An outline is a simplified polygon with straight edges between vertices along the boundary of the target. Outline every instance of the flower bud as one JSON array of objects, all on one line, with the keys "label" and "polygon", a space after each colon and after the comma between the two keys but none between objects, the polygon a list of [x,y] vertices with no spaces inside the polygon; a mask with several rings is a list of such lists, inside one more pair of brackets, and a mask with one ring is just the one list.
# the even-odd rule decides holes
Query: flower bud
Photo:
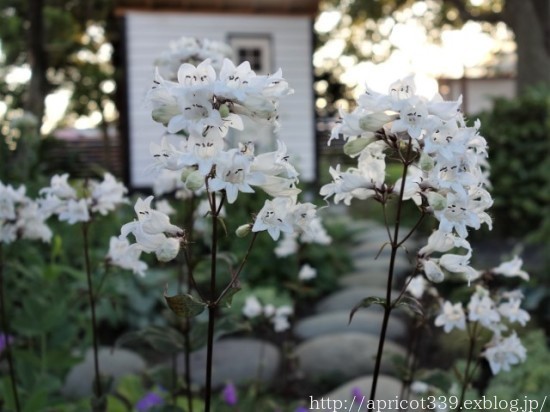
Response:
[{"label": "flower bud", "polygon": [[194,191],[201,189],[204,185],[205,183],[205,179],[203,175],[198,171],[194,171],[188,175],[186,180],[185,183],[186,186],[189,190]]},{"label": "flower bud", "polygon": [[226,104],[222,104],[219,108],[218,110],[222,118],[226,118],[230,113],[230,109],[229,108]]},{"label": "flower bud", "polygon": [[424,272],[427,278],[431,281],[435,283],[439,283],[443,281],[444,277],[444,273],[443,272],[437,264],[430,260],[427,260],[423,262],[423,266]]},{"label": "flower bud", "polygon": [[162,262],[167,262],[174,259],[178,255],[180,247],[180,243],[178,239],[174,238],[166,238],[155,252],[157,259]]},{"label": "flower bud", "polygon": [[251,231],[251,225],[249,224],[246,224],[239,226],[236,231],[236,235],[241,238],[243,238],[247,236]]},{"label": "flower bud", "polygon": [[188,166],[183,168],[180,175],[180,180],[185,183],[189,175],[195,171],[196,171],[196,168],[192,166]]},{"label": "flower bud", "polygon": [[436,192],[429,192],[427,196],[427,199],[429,204],[435,211],[439,211],[444,209],[447,205],[447,202],[446,197]]},{"label": "flower bud", "polygon": [[358,154],[366,147],[371,143],[376,140],[372,134],[371,136],[364,138],[359,138],[352,140],[348,140],[348,142],[344,145],[343,150],[346,155],[350,156],[354,156]]},{"label": "flower bud", "polygon": [[374,132],[378,130],[388,123],[398,118],[397,114],[390,115],[383,112],[376,112],[363,116],[359,121],[359,127],[364,130]]},{"label": "flower bud", "polygon": [[431,171],[433,169],[435,162],[433,158],[428,154],[424,153],[423,152],[421,156],[419,162],[421,170],[427,172]]}]

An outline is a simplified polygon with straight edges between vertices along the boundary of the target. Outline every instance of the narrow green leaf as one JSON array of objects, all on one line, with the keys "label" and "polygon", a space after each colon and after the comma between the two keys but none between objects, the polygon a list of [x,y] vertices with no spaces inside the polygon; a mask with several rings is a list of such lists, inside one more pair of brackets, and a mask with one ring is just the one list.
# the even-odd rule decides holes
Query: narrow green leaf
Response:
[{"label": "narrow green leaf", "polygon": [[240,285],[239,285],[236,281],[222,298],[220,301],[220,304],[225,306],[229,308],[231,307],[233,298],[235,294],[239,292],[241,289]]},{"label": "narrow green leaf", "polygon": [[371,306],[372,305],[379,305],[385,308],[387,303],[385,298],[378,297],[374,296],[369,297],[365,298],[353,307],[350,313],[349,322],[347,323],[351,323],[353,317],[357,311],[361,308],[367,308]]},{"label": "narrow green leaf", "polygon": [[117,339],[115,346],[117,347],[124,346],[145,345],[149,346],[160,353],[175,353],[185,349],[185,339],[177,330],[168,327],[154,326],[150,326],[140,330],[126,333]]},{"label": "narrow green leaf", "polygon": [[415,298],[411,296],[402,296],[398,301],[394,301],[393,306],[395,308],[399,307],[403,307],[411,311],[415,315],[419,316],[420,318],[424,318],[425,316],[423,308],[421,302]]},{"label": "narrow green leaf", "polygon": [[223,229],[226,236],[228,235],[228,231],[224,220],[221,216],[217,216],[217,219],[218,221],[221,225]]},{"label": "narrow green leaf", "polygon": [[203,302],[198,300],[189,294],[183,294],[172,296],[167,296],[167,292],[165,289],[164,296],[168,305],[173,312],[179,317],[194,317],[198,315],[204,311],[207,305]]}]

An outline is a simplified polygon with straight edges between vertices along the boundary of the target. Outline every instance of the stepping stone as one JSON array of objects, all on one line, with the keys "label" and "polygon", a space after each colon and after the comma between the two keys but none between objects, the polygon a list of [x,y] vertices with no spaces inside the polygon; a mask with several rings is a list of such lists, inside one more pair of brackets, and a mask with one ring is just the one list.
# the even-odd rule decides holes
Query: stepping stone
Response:
[{"label": "stepping stone", "polygon": [[[238,386],[259,380],[264,385],[273,381],[281,363],[281,355],[279,349],[271,343],[256,339],[244,338],[229,338],[215,342],[213,357],[213,367],[212,384],[214,388],[220,388],[229,381]],[[206,347],[190,354],[191,375],[193,383],[201,387],[205,385],[206,371]],[[182,355],[178,357],[179,370],[184,370],[186,358]]]},{"label": "stepping stone", "polygon": [[[342,385],[321,397],[320,399],[340,400],[346,409],[342,410],[357,411],[367,411],[367,405],[370,398],[370,394],[372,383],[372,375],[357,378]],[[377,385],[375,400],[386,401],[397,400],[401,394],[401,381],[389,376],[383,375],[379,375]],[[399,410],[390,407],[395,405],[388,402],[386,407],[382,410],[387,411],[395,411]],[[335,404],[331,404],[332,408],[320,409],[315,410],[332,410]],[[321,406],[320,401],[316,404],[313,400],[313,406]]]},{"label": "stepping stone", "polygon": [[[294,332],[297,337],[303,340],[315,338],[320,336],[353,332],[372,335],[377,337],[380,332],[383,319],[383,313],[360,310],[355,313],[351,323],[349,323],[350,310],[344,310],[335,312],[319,314],[304,319],[298,322],[294,328]],[[398,340],[404,338],[407,332],[406,326],[402,320],[391,315],[385,337],[390,340]]]},{"label": "stepping stone", "polygon": [[[377,287],[355,287],[353,288],[348,288],[331,294],[320,301],[316,306],[316,311],[319,313],[324,313],[345,310],[349,311],[360,301],[366,297],[374,296],[379,297],[386,297],[386,289]],[[361,309],[361,311],[373,311],[378,312],[383,310],[380,306],[374,305],[365,309]],[[391,296],[398,296],[399,292],[394,290]]]},{"label": "stepping stone", "polygon": [[[348,332],[321,336],[304,342],[296,348],[295,353],[301,373],[307,381],[314,383],[325,380],[335,381],[352,379],[356,377],[373,373],[379,338],[367,334]],[[392,360],[392,355],[399,355],[405,357],[406,351],[400,346],[390,341],[386,341],[381,366],[381,373],[388,374],[395,370]]]},{"label": "stepping stone", "polygon": [[[99,349],[98,355],[100,372],[101,375],[110,376],[114,377],[114,385],[111,387],[116,387],[117,381],[123,376],[131,374],[138,374],[144,371],[146,367],[146,363],[141,356],[136,353],[126,349],[118,348],[114,350],[109,347],[104,347]],[[64,385],[61,391],[64,396],[73,399],[83,398],[92,396],[93,392],[93,384],[95,377],[93,352],[90,348],[86,353],[83,361],[72,368],[66,377]]]},{"label": "stepping stone", "polygon": [[[378,271],[382,272],[387,273],[388,271],[390,260],[389,256],[387,257],[380,257],[377,259],[370,257],[355,258],[353,261],[355,271],[363,271],[367,272]],[[410,274],[412,270],[413,266],[403,255],[397,255],[394,264],[394,273],[398,273],[401,274],[405,272]]]},{"label": "stepping stone", "polygon": [[[341,287],[346,288],[357,288],[361,287],[380,288],[386,288],[388,278],[387,271],[367,272],[357,272],[357,271],[343,276],[339,278],[338,283]],[[399,281],[400,275],[402,274],[397,274],[397,276],[394,276],[394,282],[393,286],[395,287],[395,280]]]}]

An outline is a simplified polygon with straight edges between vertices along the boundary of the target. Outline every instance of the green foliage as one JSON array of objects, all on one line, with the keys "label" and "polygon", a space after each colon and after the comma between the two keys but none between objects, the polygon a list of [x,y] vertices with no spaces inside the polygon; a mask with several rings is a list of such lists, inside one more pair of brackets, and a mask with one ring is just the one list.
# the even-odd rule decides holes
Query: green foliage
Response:
[{"label": "green foliage", "polygon": [[522,338],[522,342],[527,350],[527,359],[524,363],[512,367],[510,372],[500,373],[492,378],[486,392],[486,396],[497,396],[498,399],[510,400],[515,399],[522,399],[526,394],[530,400],[537,400],[541,406],[543,401],[548,394],[548,388],[550,388],[550,374],[548,374],[548,366],[550,363],[550,352],[547,340],[542,330],[536,330],[529,333]]},{"label": "green foliage", "polygon": [[539,239],[547,239],[550,232],[550,153],[550,89],[534,89],[513,100],[496,99],[493,111],[481,115],[481,134],[487,139],[490,150],[491,180],[493,187],[491,192],[495,202],[491,210],[494,217],[495,229],[503,234],[523,237],[530,232]]}]

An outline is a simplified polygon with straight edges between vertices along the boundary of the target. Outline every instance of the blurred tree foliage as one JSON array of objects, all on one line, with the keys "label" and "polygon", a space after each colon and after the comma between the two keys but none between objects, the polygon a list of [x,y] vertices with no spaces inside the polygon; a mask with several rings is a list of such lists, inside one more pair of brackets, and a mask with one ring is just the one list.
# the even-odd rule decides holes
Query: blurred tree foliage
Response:
[{"label": "blurred tree foliage", "polygon": [[531,232],[531,238],[546,243],[550,235],[550,151],[550,89],[531,89],[519,98],[512,100],[499,99],[495,101],[494,110],[481,115],[481,134],[486,137],[490,148],[491,179],[493,186],[492,193],[495,203],[491,210],[495,220],[495,230],[503,231],[502,235],[519,236]]},{"label": "blurred tree foliage", "polygon": [[[468,21],[477,21],[489,25],[504,22],[514,33],[517,49],[518,60],[517,69],[517,85],[520,92],[531,86],[542,83],[550,85],[550,34],[550,0],[497,0],[493,1],[447,0],[350,0],[346,1],[332,0],[323,0],[320,5],[321,11],[336,11],[342,14],[338,24],[330,31],[323,33],[317,33],[317,47],[321,46],[331,39],[344,39],[345,45],[342,55],[332,56],[316,67],[316,90],[320,98],[326,99],[326,106],[318,111],[322,115],[333,115],[335,111],[335,103],[340,99],[352,101],[350,91],[340,85],[345,66],[363,61],[378,63],[388,58],[394,48],[389,38],[395,24],[414,18],[418,20],[434,43],[439,43],[442,30],[460,27]],[[423,13],[402,12],[417,3],[422,3]]]},{"label": "blurred tree foliage", "polygon": [[[112,48],[111,43],[115,34],[112,15],[113,0],[0,0],[0,14],[2,22],[0,26],[1,57],[0,76],[0,100],[6,104],[8,111],[24,108],[41,120],[44,113],[44,101],[49,94],[62,89],[69,89],[73,94],[67,111],[73,114],[62,121],[67,123],[80,115],[89,115],[97,110],[101,115],[101,123],[105,123],[105,109],[112,103],[115,89],[113,64],[111,60]],[[20,68],[29,68],[32,74],[30,81],[5,81]]]}]

